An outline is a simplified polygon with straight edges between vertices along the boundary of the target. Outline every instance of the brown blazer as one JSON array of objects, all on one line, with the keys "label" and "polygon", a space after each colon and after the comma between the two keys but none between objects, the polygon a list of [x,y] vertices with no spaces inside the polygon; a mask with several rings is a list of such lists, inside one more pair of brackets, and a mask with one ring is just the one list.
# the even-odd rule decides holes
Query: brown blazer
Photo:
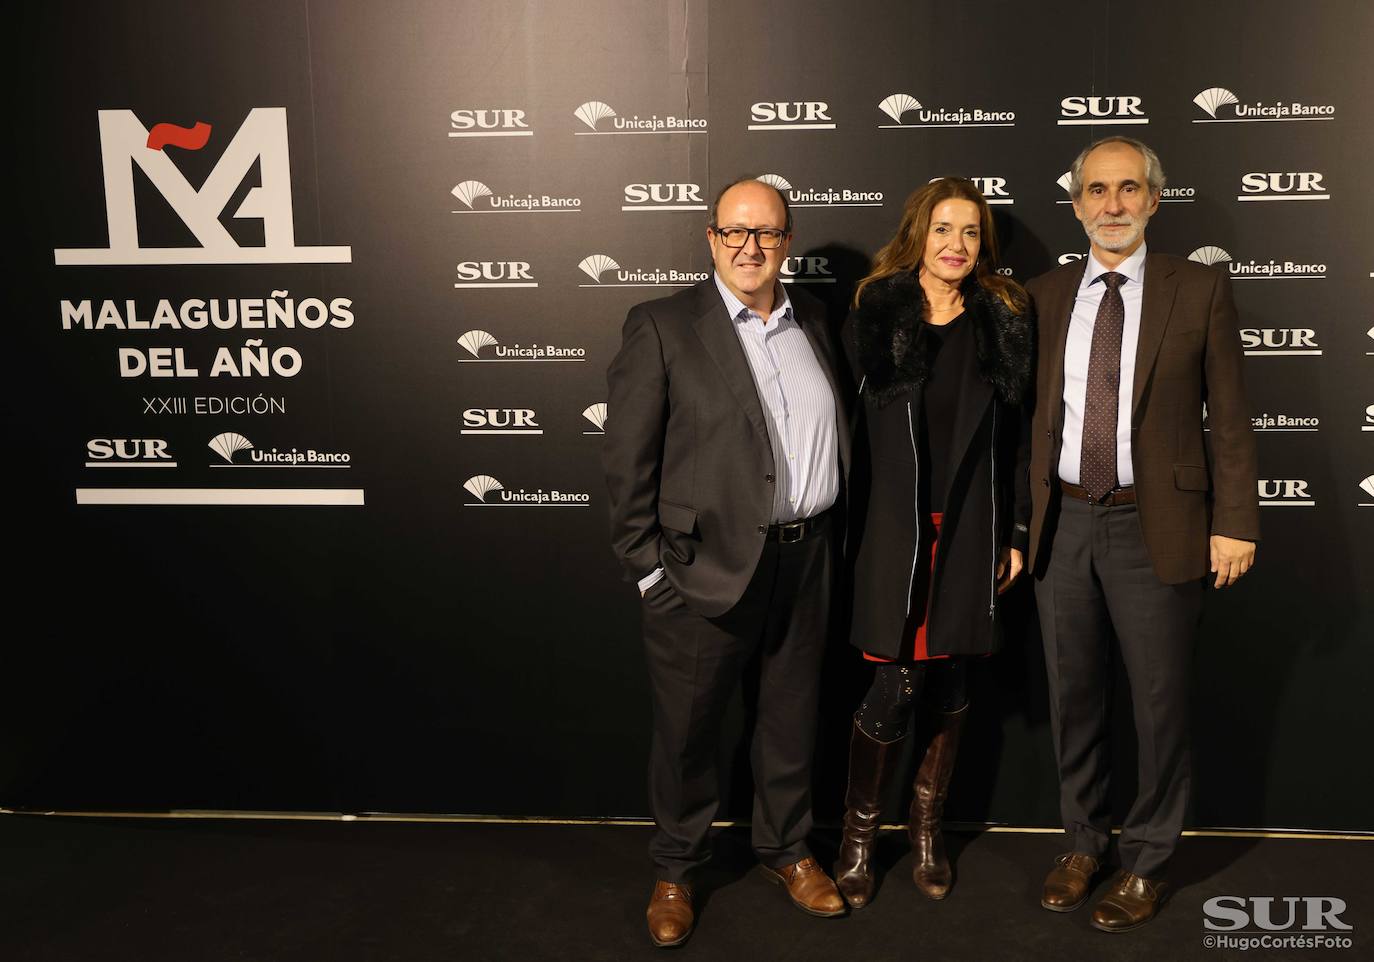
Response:
[{"label": "brown blazer", "polygon": [[[1227,275],[1174,255],[1147,253],[1141,320],[1135,367],[1131,420],[1132,465],[1141,528],[1156,573],[1163,583],[1176,584],[1203,577],[1210,567],[1209,537],[1212,533],[1256,542],[1259,538],[1257,457],[1243,379],[1237,316]],[[1030,468],[1032,507],[1029,570],[1040,575],[1048,559],[1061,495],[1057,472],[1063,425],[1064,354],[1073,303],[1087,265],[1085,258],[1035,278],[1026,285],[1034,301],[1039,322],[1037,371]],[[1210,447],[1204,444],[1203,403],[1207,405]]]}]

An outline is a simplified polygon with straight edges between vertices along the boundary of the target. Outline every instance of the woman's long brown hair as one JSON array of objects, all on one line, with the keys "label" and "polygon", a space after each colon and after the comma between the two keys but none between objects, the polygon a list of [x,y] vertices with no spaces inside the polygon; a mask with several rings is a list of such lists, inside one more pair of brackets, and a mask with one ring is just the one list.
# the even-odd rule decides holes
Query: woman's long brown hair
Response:
[{"label": "woman's long brown hair", "polygon": [[980,247],[972,276],[981,287],[999,298],[1016,314],[1023,313],[1028,303],[1027,295],[1015,281],[996,273],[998,258],[998,246],[990,208],[982,194],[972,182],[963,178],[943,177],[919,188],[907,199],[897,233],[878,253],[872,270],[856,287],[853,306],[858,306],[867,285],[904,272],[919,270],[935,206],[946,200],[959,199],[973,202],[979,211]]}]

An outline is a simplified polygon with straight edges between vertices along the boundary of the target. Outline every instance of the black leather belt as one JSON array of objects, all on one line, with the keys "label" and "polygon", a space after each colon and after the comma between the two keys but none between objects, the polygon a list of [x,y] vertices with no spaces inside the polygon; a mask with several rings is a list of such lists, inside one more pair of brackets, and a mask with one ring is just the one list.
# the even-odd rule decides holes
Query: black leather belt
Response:
[{"label": "black leather belt", "polygon": [[769,525],[766,530],[767,540],[785,544],[799,542],[819,531],[829,522],[830,508],[823,512],[810,518],[789,522]]},{"label": "black leather belt", "polygon": [[1060,484],[1062,492],[1069,497],[1095,504],[1099,504],[1103,506],[1116,506],[1136,503],[1136,494],[1133,486],[1115,488],[1100,499],[1095,499],[1085,488],[1061,480]]}]

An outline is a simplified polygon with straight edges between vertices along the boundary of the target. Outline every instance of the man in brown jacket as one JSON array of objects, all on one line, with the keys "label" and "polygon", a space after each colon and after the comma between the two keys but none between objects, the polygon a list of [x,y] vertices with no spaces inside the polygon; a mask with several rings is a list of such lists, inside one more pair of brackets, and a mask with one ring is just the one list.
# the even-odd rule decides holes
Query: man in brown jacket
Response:
[{"label": "man in brown jacket", "polygon": [[[1034,279],[1027,285],[1039,317],[1039,350],[1030,477],[1033,499],[1029,567],[1033,571],[1048,672],[1053,736],[1061,783],[1061,813],[1070,844],[1046,879],[1041,905],[1053,911],[1070,912],[1086,900],[1110,841],[1109,733],[1112,648],[1119,650],[1131,688],[1139,757],[1139,792],[1124,822],[1118,848],[1122,868],[1093,912],[1093,926],[1112,933],[1137,927],[1155,916],[1167,893],[1162,877],[1181,831],[1190,784],[1189,723],[1191,658],[1206,574],[1217,589],[1232,584],[1254,564],[1258,527],[1256,454],[1243,385],[1237,317],[1227,276],[1183,258],[1145,251],[1144,228],[1158,205],[1165,178],[1157,155],[1140,141],[1113,136],[1084,149],[1071,168],[1072,205],[1090,240],[1089,256]],[[1203,403],[1209,414],[1211,454],[1204,444]]]}]

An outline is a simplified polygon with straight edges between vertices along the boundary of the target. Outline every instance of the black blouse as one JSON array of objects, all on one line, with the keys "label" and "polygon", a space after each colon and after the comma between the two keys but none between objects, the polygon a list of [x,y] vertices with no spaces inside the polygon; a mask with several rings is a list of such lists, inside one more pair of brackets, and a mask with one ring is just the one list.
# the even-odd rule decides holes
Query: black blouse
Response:
[{"label": "black blouse", "polygon": [[956,453],[951,451],[951,436],[963,389],[976,375],[976,350],[966,310],[946,325],[924,324],[921,333],[930,362],[928,380],[924,387],[918,437],[920,473],[918,502],[923,512],[942,513],[945,504],[950,476],[957,468]]}]

